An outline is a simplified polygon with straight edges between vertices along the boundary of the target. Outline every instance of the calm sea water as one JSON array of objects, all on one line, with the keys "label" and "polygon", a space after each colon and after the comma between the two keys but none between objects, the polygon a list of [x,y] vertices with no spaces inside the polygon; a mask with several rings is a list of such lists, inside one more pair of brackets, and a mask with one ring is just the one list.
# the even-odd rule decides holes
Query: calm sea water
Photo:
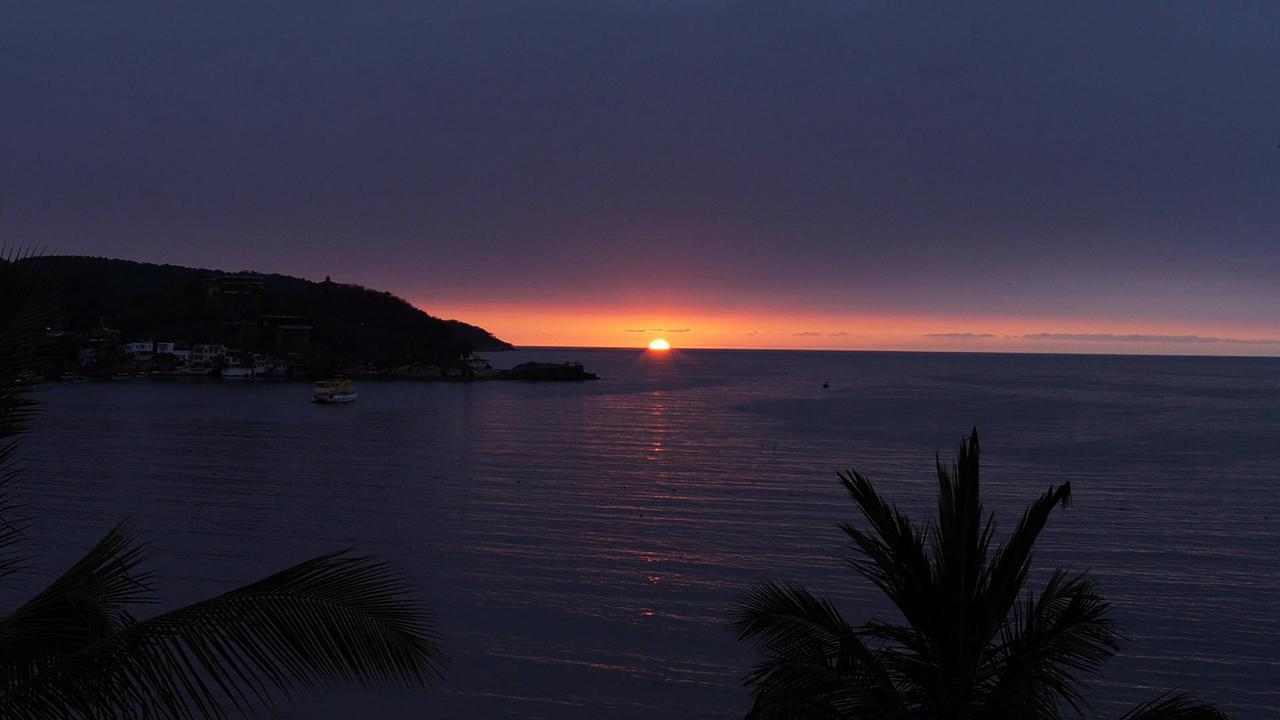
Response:
[{"label": "calm sea water", "polygon": [[745,585],[760,578],[795,579],[835,599],[850,620],[890,615],[882,600],[838,562],[848,551],[833,524],[855,513],[834,479],[839,468],[861,469],[902,506],[923,514],[934,500],[933,452],[949,456],[973,424],[983,433],[985,498],[1010,528],[1022,506],[1053,483],[1073,482],[1076,504],[1053,519],[1037,557],[1041,576],[1056,563],[1093,571],[1131,638],[1095,689],[1100,717],[1169,687],[1187,689],[1224,704],[1234,718],[1275,718],[1280,704],[1280,360],[1254,359],[680,351],[660,361],[634,351],[544,350],[495,354],[501,367],[532,359],[581,360],[604,379],[584,384],[363,382],[353,407],[312,406],[306,384],[160,380],[61,386],[41,393],[48,409],[27,445],[27,502],[33,512],[41,568],[50,572],[73,559],[118,519],[132,518],[156,550],[153,564],[169,602],[186,602],[225,590],[315,554],[345,546],[385,556],[409,574],[436,611],[452,665],[446,685],[427,694],[322,692],[280,712],[285,717],[346,717],[359,710],[384,717],[641,718],[739,718],[747,705],[739,680],[753,658],[722,626]]}]

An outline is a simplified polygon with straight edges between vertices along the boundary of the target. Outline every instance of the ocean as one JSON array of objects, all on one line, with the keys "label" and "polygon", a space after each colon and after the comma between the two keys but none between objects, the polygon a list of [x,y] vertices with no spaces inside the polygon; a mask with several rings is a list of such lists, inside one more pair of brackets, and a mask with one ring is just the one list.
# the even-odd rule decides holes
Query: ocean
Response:
[{"label": "ocean", "polygon": [[793,579],[834,600],[849,621],[894,617],[883,600],[841,563],[851,552],[834,523],[858,518],[835,477],[838,469],[857,468],[902,507],[922,518],[935,503],[934,452],[947,461],[974,425],[982,435],[984,499],[1007,532],[1030,501],[1053,484],[1072,481],[1075,504],[1055,513],[1038,546],[1033,585],[1058,564],[1092,572],[1130,639],[1091,691],[1098,717],[1109,717],[1165,689],[1184,689],[1222,704],[1233,719],[1273,718],[1280,709],[1280,359],[678,350],[658,358],[636,350],[543,349],[491,354],[496,367],[530,360],[580,360],[602,379],[583,383],[428,383],[361,381],[359,402],[349,406],[313,406],[307,383],[157,379],[55,386],[38,393],[46,407],[25,447],[23,495],[37,559],[24,585],[33,592],[119,520],[132,520],[155,551],[151,562],[168,607],[230,589],[302,559],[342,547],[383,556],[406,573],[433,610],[451,663],[446,682],[426,692],[319,690],[264,717],[738,718],[749,706],[741,680],[754,658],[725,628],[725,618],[748,584],[761,579]]}]

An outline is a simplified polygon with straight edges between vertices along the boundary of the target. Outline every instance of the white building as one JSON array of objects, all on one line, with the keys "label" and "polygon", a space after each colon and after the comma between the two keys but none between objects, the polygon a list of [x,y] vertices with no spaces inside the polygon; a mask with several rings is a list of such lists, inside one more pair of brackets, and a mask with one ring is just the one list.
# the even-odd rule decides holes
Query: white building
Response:
[{"label": "white building", "polygon": [[211,367],[219,362],[226,354],[227,348],[223,345],[201,344],[192,346],[190,359],[192,366],[207,367]]},{"label": "white building", "polygon": [[126,343],[123,348],[124,353],[136,360],[145,361],[151,359],[155,349],[155,342],[149,341],[138,341]]},{"label": "white building", "polygon": [[180,362],[185,364],[190,362],[192,357],[192,351],[186,343],[178,342],[157,342],[155,345],[155,355],[167,354],[172,355],[177,358]]},{"label": "white building", "polygon": [[288,363],[284,360],[268,354],[254,354],[254,373],[256,377],[283,377],[288,375]]}]

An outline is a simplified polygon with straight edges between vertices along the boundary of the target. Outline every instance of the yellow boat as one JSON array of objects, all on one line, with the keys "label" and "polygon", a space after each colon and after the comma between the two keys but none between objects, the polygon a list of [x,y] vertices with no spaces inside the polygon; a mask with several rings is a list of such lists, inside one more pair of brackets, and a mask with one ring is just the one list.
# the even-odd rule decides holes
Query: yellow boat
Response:
[{"label": "yellow boat", "polygon": [[314,384],[313,402],[320,403],[347,403],[354,402],[358,396],[353,383],[345,379],[329,379],[319,381]]}]

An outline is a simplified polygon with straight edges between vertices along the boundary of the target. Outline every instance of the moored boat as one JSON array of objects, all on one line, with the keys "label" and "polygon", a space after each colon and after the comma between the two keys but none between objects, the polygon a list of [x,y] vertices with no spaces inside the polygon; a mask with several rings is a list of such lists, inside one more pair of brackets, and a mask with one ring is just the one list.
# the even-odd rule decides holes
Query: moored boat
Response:
[{"label": "moored boat", "polygon": [[354,402],[358,396],[353,383],[349,380],[343,379],[331,379],[315,382],[312,402],[321,403],[347,403]]}]

